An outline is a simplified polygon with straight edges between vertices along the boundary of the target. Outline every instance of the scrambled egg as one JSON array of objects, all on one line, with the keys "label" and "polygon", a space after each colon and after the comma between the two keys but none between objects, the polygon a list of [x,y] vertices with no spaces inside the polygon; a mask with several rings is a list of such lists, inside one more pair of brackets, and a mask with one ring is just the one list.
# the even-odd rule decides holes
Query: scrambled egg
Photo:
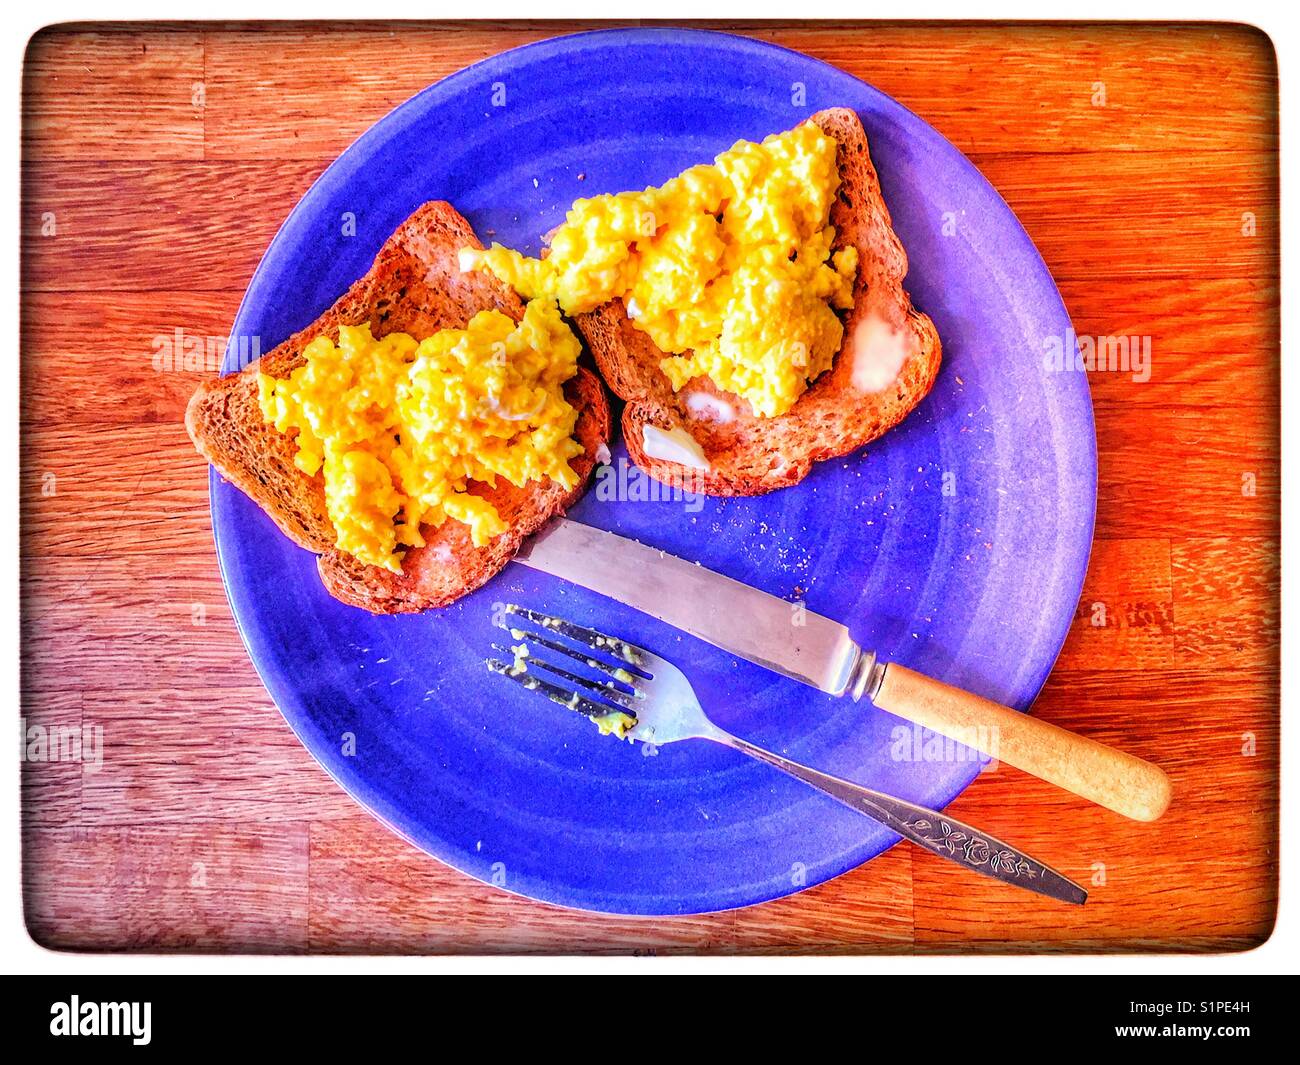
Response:
[{"label": "scrambled egg", "polygon": [[461,269],[486,269],[528,298],[555,297],[567,314],[584,313],[615,297],[623,300],[630,318],[668,355],[659,364],[677,391],[696,376],[709,376],[718,387],[747,399],[758,416],[776,416],[788,410],[816,377],[829,368],[843,339],[843,326],[832,308],[850,308],[857,263],[856,248],[830,252],[835,233],[828,216],[838,188],[837,142],[809,121],[793,130],[767,137],[761,144],[741,141],[710,165],[695,166],[657,188],[578,200],[551,239],[549,257],[536,261],[495,243],[488,251],[462,250]]},{"label": "scrambled egg", "polygon": [[449,518],[468,524],[474,544],[481,547],[508,528],[491,503],[467,491],[469,480],[495,485],[498,475],[517,486],[548,477],[570,488],[579,482],[568,461],[584,451],[572,437],[579,413],[564,399],[562,385],[576,373],[580,345],[551,300],[530,301],[520,324],[496,310],[477,313],[465,329],[447,329],[421,341],[399,332],[375,340],[368,325],[340,327],[338,346],[322,335],[305,348],[306,362],[284,380],[259,374],[259,401],[264,418],[282,432],[297,429],[295,464],[308,475],[323,473],[327,510],[337,532],[337,547],[364,562],[400,572],[404,546],[422,546],[421,523],[436,527]]},{"label": "scrambled egg", "polygon": [[638,719],[622,711],[612,710],[608,713],[592,717],[591,719],[602,735],[614,735],[623,740],[630,731],[636,727]]}]

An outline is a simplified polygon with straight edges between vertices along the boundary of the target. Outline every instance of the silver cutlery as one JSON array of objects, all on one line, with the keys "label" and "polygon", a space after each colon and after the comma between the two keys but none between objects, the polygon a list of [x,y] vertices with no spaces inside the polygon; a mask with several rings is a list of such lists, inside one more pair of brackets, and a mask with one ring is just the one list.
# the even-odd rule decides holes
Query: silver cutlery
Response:
[{"label": "silver cutlery", "polygon": [[1162,770],[1148,762],[912,670],[859,647],[844,626],[809,610],[801,611],[795,625],[791,603],[690,562],[629,539],[561,518],[526,540],[515,561],[608,596],[741,657],[837,697],[866,698],[881,709],[914,722],[1130,818],[1150,822],[1163,815],[1170,801],[1170,782]]},{"label": "silver cutlery", "polygon": [[[510,604],[495,622],[518,642],[511,646],[493,645],[503,658],[487,660],[488,669],[591,719],[607,731],[614,731],[634,741],[663,745],[690,739],[707,739],[731,748],[793,776],[885,826],[924,849],[986,876],[1062,901],[1081,905],[1088,893],[1063,875],[1002,841],[941,813],[810,768],[720,729],[707,716],[684,673],[666,659],[626,641],[565,620]],[[567,666],[556,665],[555,656]]]}]

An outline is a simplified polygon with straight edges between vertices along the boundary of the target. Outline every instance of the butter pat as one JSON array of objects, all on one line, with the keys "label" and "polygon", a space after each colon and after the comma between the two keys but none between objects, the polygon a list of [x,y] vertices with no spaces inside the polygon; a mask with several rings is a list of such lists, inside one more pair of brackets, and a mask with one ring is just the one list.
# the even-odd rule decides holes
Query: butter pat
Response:
[{"label": "butter pat", "polygon": [[685,430],[679,426],[667,432],[652,425],[645,425],[643,429],[643,448],[647,457],[705,471],[711,468],[700,444]]},{"label": "butter pat", "polygon": [[909,354],[906,334],[895,329],[879,315],[873,313],[867,315],[857,324],[851,337],[852,381],[854,388],[860,393],[877,393],[889,387],[895,381]]},{"label": "butter pat", "polygon": [[735,408],[725,400],[706,392],[693,392],[686,396],[685,403],[692,416],[698,420],[710,421],[719,424],[728,424],[735,419]]}]

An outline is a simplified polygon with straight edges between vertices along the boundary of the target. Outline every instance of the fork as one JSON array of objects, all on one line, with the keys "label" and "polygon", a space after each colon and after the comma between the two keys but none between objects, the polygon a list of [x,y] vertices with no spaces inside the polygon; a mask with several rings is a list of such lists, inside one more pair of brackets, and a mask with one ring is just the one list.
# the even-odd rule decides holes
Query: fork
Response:
[{"label": "fork", "polygon": [[[648,650],[590,628],[508,603],[494,622],[519,642],[512,646],[491,645],[503,658],[486,660],[488,669],[591,719],[603,732],[658,746],[689,739],[709,739],[787,773],[878,822],[922,848],[981,874],[1058,900],[1078,904],[1086,902],[1087,892],[1055,870],[997,839],[947,815],[808,767],[727,732],[710,721],[686,676],[672,663]],[[596,679],[537,656],[533,647],[544,648],[572,666],[599,675]]]}]

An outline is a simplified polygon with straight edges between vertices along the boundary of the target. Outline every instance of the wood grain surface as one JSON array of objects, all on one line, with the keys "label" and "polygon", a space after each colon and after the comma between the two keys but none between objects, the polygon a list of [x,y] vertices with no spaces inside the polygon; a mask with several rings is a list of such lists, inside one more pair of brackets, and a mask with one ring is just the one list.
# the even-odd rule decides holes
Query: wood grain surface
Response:
[{"label": "wood grain surface", "polygon": [[326,165],[359,134],[408,96],[469,63],[526,42],[583,27],[562,24],[138,25],[53,27],[31,42],[23,78],[22,327],[23,714],[29,728],[99,727],[103,743],[23,765],[24,883],[28,927],[37,942],[60,949],[297,952],[819,952],[1218,951],[1246,949],[1270,935],[1277,901],[1279,679],[1279,294],[1277,78],[1271,42],[1243,26],[760,24],[718,26],[807,52],[868,81],[916,112],[967,153],[1015,210],[1053,271],[1079,334],[1151,336],[1152,375],[1091,374],[1099,456],[1098,537],[1071,634],[1034,713],[1159,763],[1174,779],[1174,806],[1161,822],[1141,825],[1098,810],[1006,766],[986,773],[951,806],[954,815],[1017,842],[1090,887],[1088,906],[1068,909],[981,879],[904,845],[819,888],[747,910],[680,919],[637,920],[576,913],[513,897],[441,866],[369,818],[311,761],[265,694],[238,638],[213,556],[205,470],[180,421],[189,393],[215,366],[159,369],[152,338],[179,330],[211,338],[226,333],[254,267],[280,222]]}]

